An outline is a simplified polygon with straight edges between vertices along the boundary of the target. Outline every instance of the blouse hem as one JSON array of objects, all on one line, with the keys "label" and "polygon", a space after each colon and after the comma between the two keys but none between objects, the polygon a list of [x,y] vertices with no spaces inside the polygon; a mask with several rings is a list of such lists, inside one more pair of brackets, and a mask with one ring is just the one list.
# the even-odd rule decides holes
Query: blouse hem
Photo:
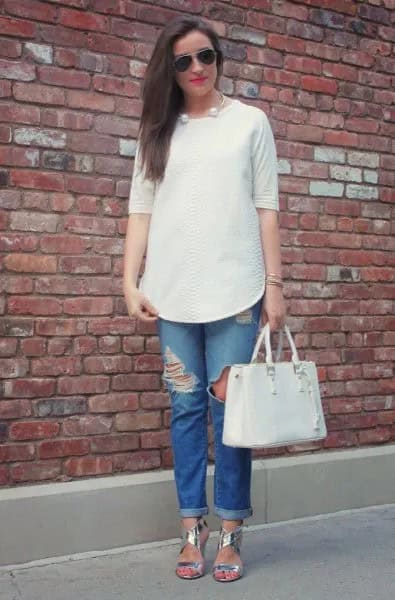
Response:
[{"label": "blouse hem", "polygon": [[248,303],[241,306],[223,315],[218,316],[203,320],[191,320],[179,319],[172,317],[170,318],[165,316],[163,313],[159,312],[159,318],[169,321],[180,323],[208,323],[234,316],[246,310],[256,304],[259,299],[263,297],[265,290],[265,284],[264,282],[259,293],[253,300],[248,301]]}]

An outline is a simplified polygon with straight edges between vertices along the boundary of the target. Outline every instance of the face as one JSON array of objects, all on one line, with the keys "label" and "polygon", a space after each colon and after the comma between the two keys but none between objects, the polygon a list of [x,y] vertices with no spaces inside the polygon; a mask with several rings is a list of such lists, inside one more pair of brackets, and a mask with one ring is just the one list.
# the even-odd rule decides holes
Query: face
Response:
[{"label": "face", "polygon": [[215,86],[217,75],[216,59],[212,64],[205,64],[199,61],[195,53],[207,48],[214,49],[210,40],[203,32],[195,30],[190,32],[175,42],[173,46],[173,53],[174,59],[185,54],[193,54],[191,63],[185,71],[181,72],[175,71],[175,79],[182,90],[185,96],[199,97],[204,96],[211,92]]}]

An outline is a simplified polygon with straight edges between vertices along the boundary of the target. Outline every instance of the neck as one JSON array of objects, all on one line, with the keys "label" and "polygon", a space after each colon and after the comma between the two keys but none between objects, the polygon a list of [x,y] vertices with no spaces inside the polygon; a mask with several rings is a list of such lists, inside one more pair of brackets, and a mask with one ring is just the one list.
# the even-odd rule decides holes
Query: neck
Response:
[{"label": "neck", "polygon": [[199,115],[207,112],[211,108],[218,105],[220,101],[220,94],[215,88],[206,95],[202,97],[190,96],[184,96],[184,108],[185,112],[191,115]]}]

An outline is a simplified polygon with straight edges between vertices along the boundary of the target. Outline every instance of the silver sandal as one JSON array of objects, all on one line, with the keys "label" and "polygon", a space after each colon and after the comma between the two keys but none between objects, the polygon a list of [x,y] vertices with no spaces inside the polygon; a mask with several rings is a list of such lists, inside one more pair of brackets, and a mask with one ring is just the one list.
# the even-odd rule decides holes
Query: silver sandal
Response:
[{"label": "silver sandal", "polygon": [[[212,570],[214,579],[219,582],[228,582],[235,581],[241,578],[243,574],[243,567],[237,564],[225,563],[220,563],[213,566],[213,570]],[[229,532],[222,528],[221,528],[217,551],[218,551],[227,546],[231,546],[236,553],[240,555],[241,542],[242,542],[243,529],[241,525]],[[234,573],[237,575],[228,578],[222,574]]]},{"label": "silver sandal", "polygon": [[[183,528],[180,553],[182,552],[186,545],[188,543],[196,547],[201,553],[203,558],[205,547],[208,539],[208,535],[204,543],[200,543],[200,535],[204,527],[208,528],[206,521],[201,517],[192,528],[188,529]],[[204,576],[204,557],[202,561],[178,561],[176,567],[176,575],[183,579],[195,579]],[[183,569],[187,568],[192,570],[195,572],[190,575],[181,574],[179,571],[180,568]]]}]

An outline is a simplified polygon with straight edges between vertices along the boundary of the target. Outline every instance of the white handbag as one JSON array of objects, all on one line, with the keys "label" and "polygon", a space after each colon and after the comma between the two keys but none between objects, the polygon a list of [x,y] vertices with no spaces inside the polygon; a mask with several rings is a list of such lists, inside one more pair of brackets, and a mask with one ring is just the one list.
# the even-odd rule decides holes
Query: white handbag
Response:
[{"label": "white handbag", "polygon": [[[234,447],[272,447],[300,443],[326,438],[327,432],[321,401],[316,366],[312,361],[300,361],[289,327],[285,324],[284,329],[292,351],[292,362],[273,362],[270,341],[270,330],[268,322],[259,333],[250,364],[234,364],[230,369],[226,396],[223,435],[223,444]],[[264,339],[265,346],[265,362],[257,362],[258,353]],[[278,343],[277,360],[281,354],[282,344],[282,330]]]}]

